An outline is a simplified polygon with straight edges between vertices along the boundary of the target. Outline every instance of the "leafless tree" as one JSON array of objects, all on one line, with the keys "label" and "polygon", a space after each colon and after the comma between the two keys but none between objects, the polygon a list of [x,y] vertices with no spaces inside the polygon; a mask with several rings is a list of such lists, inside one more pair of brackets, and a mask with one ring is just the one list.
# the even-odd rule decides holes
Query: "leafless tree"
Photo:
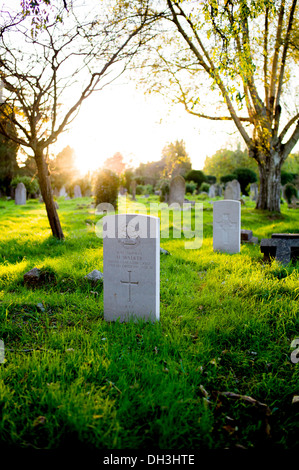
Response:
[{"label": "leafless tree", "polygon": [[[46,155],[48,147],[55,142],[60,134],[66,130],[76,116],[82,103],[94,92],[100,90],[124,72],[133,57],[147,40],[150,34],[150,21],[146,14],[138,14],[127,5],[126,8],[114,1],[106,0],[96,3],[88,1],[82,6],[82,2],[76,0],[63,3],[59,8],[53,4],[43,6],[48,9],[44,20],[33,24],[29,9],[24,16],[24,11],[14,12],[7,7],[2,13],[0,28],[0,71],[2,83],[4,87],[4,97],[0,106],[0,132],[30,152],[36,163],[40,187],[53,236],[60,239],[64,237],[57,211],[54,204]],[[1,117],[11,121],[16,132],[8,132],[9,126],[3,126]]]}]

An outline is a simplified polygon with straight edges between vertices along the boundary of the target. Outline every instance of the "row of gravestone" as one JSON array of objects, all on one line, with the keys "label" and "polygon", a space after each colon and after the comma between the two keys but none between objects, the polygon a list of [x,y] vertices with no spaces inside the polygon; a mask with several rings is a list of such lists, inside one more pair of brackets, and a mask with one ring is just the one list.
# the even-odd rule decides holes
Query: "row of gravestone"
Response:
[{"label": "row of gravestone", "polygon": [[[27,193],[25,185],[21,182],[17,185],[15,192],[15,204],[18,205],[26,205]],[[65,189],[65,187],[62,187],[59,191],[55,189],[53,193],[54,193],[54,196],[59,197],[63,197],[68,198],[68,195]],[[78,198],[82,197],[81,189],[79,185],[74,186],[74,198]]]},{"label": "row of gravestone", "polygon": [[[209,187],[208,195],[210,198],[221,197],[223,191],[223,196],[224,200],[232,200],[241,201],[241,189],[240,184],[236,179],[226,183],[224,191],[222,185],[218,184],[214,184]],[[177,176],[171,180],[170,187],[169,200],[169,204],[176,203],[182,205],[184,201],[185,193],[185,179],[181,176]],[[250,186],[250,199],[253,201],[257,201],[258,197],[258,184],[253,182]],[[292,197],[292,202],[288,207],[297,208],[298,206],[298,201],[296,197]],[[285,200],[286,198],[284,192],[284,186],[281,191]]]},{"label": "row of gravestone", "polygon": [[[131,319],[141,319],[149,321],[159,320],[160,312],[160,222],[159,218],[140,214],[122,214],[118,215],[108,215],[103,218],[103,225],[104,305],[104,317],[106,321],[127,321]],[[213,250],[232,254],[240,252],[241,232],[243,232],[244,239],[250,242],[255,238],[250,230],[241,230],[241,202],[232,200],[221,200],[213,203]],[[286,265],[290,260],[292,255],[292,250],[297,250],[296,254],[299,259],[299,234],[295,235],[276,234],[276,238],[272,238],[271,249],[276,248],[279,261]],[[268,240],[264,239],[260,243],[264,242],[263,246],[267,245]]]},{"label": "row of gravestone", "polygon": [[[179,175],[171,180],[170,184],[169,199],[168,201],[169,205],[173,203],[177,203],[181,205],[184,203],[185,195],[185,179]],[[241,189],[240,184],[236,179],[227,183],[224,190],[223,194],[224,200],[234,200],[239,201],[241,198]],[[214,184],[210,186],[208,196],[211,198],[218,197],[222,197],[222,186],[218,184]],[[258,188],[257,184],[252,184],[250,188],[251,199],[256,200],[258,196]]]},{"label": "row of gravestone", "polygon": [[[56,188],[54,188],[53,193],[54,196],[57,197],[65,197],[66,199],[70,197],[69,196],[64,186],[59,190]],[[80,198],[83,196],[82,193],[81,188],[79,185],[75,185],[74,188],[74,198]],[[91,192],[83,195],[89,197],[91,196]]]},{"label": "row of gravestone", "polygon": [[[235,200],[240,200],[241,196],[241,190],[240,183],[236,180],[232,180],[225,185],[224,192],[221,184],[214,184],[210,186],[208,196],[211,198],[218,197],[222,197],[222,190],[224,199]],[[251,200],[256,201],[258,197],[258,186],[255,182],[250,185],[250,196]]]},{"label": "row of gravestone", "polygon": [[[103,258],[104,274],[94,270],[89,277],[92,281],[104,280],[104,320],[109,321],[118,321],[139,320],[154,321],[159,320],[160,314],[160,253],[164,253],[160,246],[160,221],[158,217],[138,214],[121,214],[117,215],[107,215],[102,219],[103,225]],[[232,254],[240,252],[241,227],[241,202],[232,200],[221,200],[213,203],[213,250]],[[299,235],[292,235],[284,237],[280,234],[279,236],[270,240],[261,240],[261,247],[270,246],[272,251],[270,255],[276,250],[284,264],[290,261],[292,250],[296,250],[299,258]],[[250,239],[252,234],[249,229],[243,232],[244,238]],[[24,276],[36,276],[36,267]]]}]

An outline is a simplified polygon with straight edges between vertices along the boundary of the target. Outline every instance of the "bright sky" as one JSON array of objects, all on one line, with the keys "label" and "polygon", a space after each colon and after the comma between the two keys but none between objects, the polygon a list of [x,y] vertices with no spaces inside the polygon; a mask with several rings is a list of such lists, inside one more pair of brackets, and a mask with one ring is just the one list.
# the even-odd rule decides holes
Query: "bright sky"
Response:
[{"label": "bright sky", "polygon": [[126,162],[131,162],[131,166],[138,166],[140,162],[160,160],[163,147],[168,143],[183,139],[194,169],[202,169],[206,156],[211,156],[219,149],[232,143],[235,149],[238,138],[238,134],[229,135],[233,128],[228,124],[222,124],[204,120],[190,115],[179,105],[172,107],[159,95],[152,95],[144,96],[143,90],[136,90],[134,83],[124,84],[120,81],[109,88],[96,92],[84,103],[77,118],[73,121],[71,130],[62,134],[51,150],[55,154],[61,151],[68,144],[75,150],[77,165],[82,173],[99,168],[107,158],[112,157],[117,151],[122,154]]}]

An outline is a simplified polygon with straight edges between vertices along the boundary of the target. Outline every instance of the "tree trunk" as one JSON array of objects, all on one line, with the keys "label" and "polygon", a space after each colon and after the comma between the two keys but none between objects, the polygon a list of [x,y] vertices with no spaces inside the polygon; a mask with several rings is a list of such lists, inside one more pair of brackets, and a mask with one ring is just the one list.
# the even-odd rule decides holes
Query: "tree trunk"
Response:
[{"label": "tree trunk", "polygon": [[54,237],[61,240],[64,239],[64,234],[63,234],[59,218],[54,202],[52,192],[48,167],[42,150],[37,150],[35,153],[35,159],[37,167],[39,184],[43,199],[45,203],[48,218],[52,232]]},{"label": "tree trunk", "polygon": [[280,204],[281,182],[281,159],[278,153],[275,155],[270,155],[265,158],[261,159],[262,163],[258,163],[259,169],[260,185],[258,198],[257,202],[256,209],[266,210],[276,212],[280,212]]}]

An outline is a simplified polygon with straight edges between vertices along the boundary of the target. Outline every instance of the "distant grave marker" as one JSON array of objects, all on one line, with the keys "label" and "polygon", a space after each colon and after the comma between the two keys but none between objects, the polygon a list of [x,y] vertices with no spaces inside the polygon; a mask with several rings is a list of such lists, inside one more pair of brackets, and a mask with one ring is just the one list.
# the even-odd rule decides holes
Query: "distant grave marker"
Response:
[{"label": "distant grave marker", "polygon": [[18,205],[25,205],[26,203],[26,195],[27,193],[25,185],[21,182],[17,185],[15,192],[15,204]]},{"label": "distant grave marker", "polygon": [[221,196],[222,192],[221,186],[217,184],[214,184],[210,186],[208,195],[209,195],[210,198],[215,198],[213,197]]},{"label": "distant grave marker", "polygon": [[149,321],[159,320],[160,265],[159,218],[138,214],[121,214],[119,215],[108,215],[103,218],[104,279],[104,320],[109,321],[115,321],[119,319],[120,322],[141,319]]},{"label": "distant grave marker", "polygon": [[180,205],[181,206],[183,206],[184,201],[185,197],[185,180],[180,174],[172,179],[170,183],[169,196],[169,200],[168,204],[170,205],[176,203]]},{"label": "distant grave marker", "polygon": [[227,200],[234,200],[239,201],[241,196],[240,184],[236,179],[227,183],[224,192],[224,199]]},{"label": "distant grave marker", "polygon": [[81,189],[79,185],[76,185],[74,188],[74,198],[81,198],[82,196]]},{"label": "distant grave marker", "polygon": [[66,197],[67,195],[67,193],[64,185],[59,191],[59,197]]}]

